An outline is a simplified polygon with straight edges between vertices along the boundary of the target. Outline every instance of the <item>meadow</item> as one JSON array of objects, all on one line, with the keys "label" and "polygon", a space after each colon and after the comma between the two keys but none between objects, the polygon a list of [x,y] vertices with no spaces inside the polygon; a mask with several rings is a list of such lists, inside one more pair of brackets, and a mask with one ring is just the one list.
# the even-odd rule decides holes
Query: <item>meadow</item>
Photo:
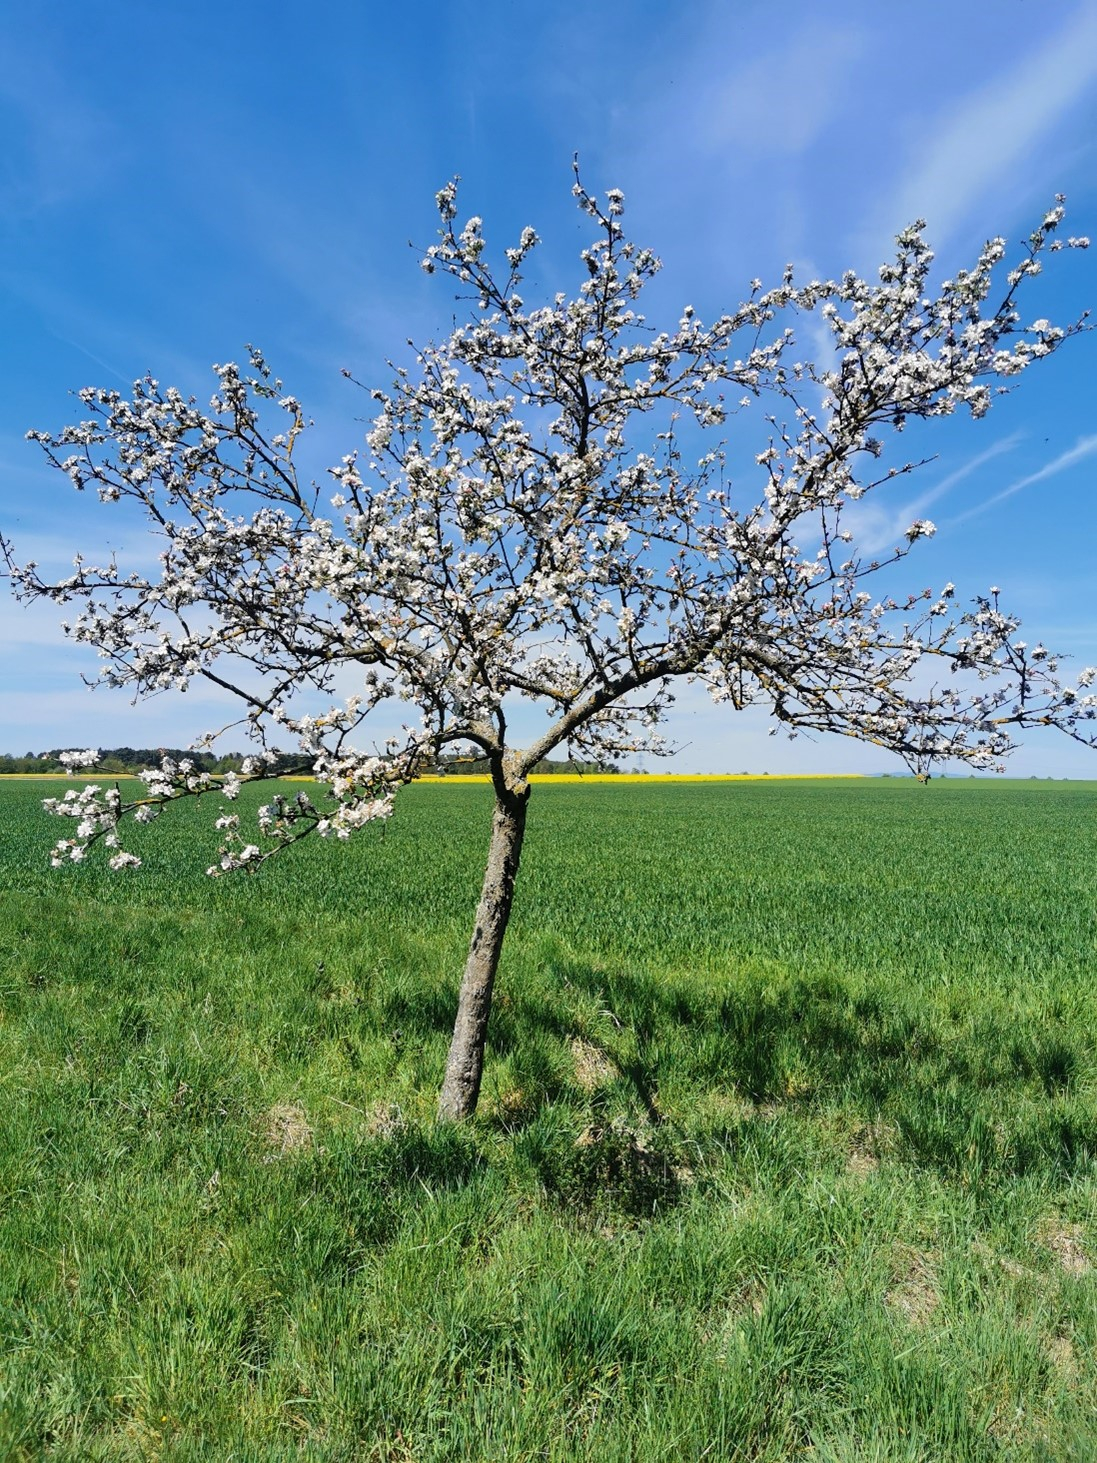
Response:
[{"label": "meadow", "polygon": [[179,807],[141,835],[142,870],[115,876],[93,863],[52,872],[46,852],[63,828],[39,811],[49,783],[11,781],[0,787],[0,1454],[10,1460],[555,1460],[813,1459],[813,1463],[1092,1459],[1097,1453],[1097,783],[871,780],[538,785],[497,995],[480,1114],[460,1129],[432,1120],[488,835],[490,789],[442,783],[405,790],[393,821],[343,848],[312,842],[252,876],[210,881],[215,803]]}]

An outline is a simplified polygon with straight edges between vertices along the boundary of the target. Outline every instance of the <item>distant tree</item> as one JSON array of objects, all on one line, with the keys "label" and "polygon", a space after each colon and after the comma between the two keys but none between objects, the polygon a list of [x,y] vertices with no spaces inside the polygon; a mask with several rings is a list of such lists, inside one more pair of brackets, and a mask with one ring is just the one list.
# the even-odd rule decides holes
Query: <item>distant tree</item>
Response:
[{"label": "distant tree", "polygon": [[[657,733],[680,681],[693,678],[734,709],[764,703],[788,729],[838,732],[893,749],[918,773],[948,757],[989,768],[1009,752],[1018,729],[1044,723],[1091,742],[1093,671],[1066,687],[1043,645],[1026,646],[995,590],[961,610],[952,584],[899,598],[870,584],[935,528],[919,519],[881,560],[855,548],[847,506],[916,464],[880,465],[888,444],[909,420],[987,412],[995,392],[1083,327],[1022,322],[1017,303],[1027,280],[1060,248],[1061,200],[1043,218],[997,286],[1007,247],[999,238],[933,293],[921,222],[899,235],[896,256],[874,282],[859,278],[752,286],[746,301],[708,325],[688,305],[666,330],[651,329],[635,308],[659,261],[624,234],[620,192],[599,201],[577,179],[574,194],[592,229],[575,292],[527,305],[518,288],[538,235],[528,227],[496,268],[489,262],[479,217],[458,226],[455,183],[437,194],[442,228],[421,264],[454,280],[468,312],[446,341],[425,347],[380,391],[364,454],[353,451],[335,468],[330,514],[317,485],[300,481],[294,453],[306,419],[255,349],[246,370],[222,364],[208,409],[147,377],[128,398],[115,390],[82,390],[86,419],[57,433],[31,433],[77,488],[143,508],[161,547],[159,571],[85,564],[56,584],[5,552],[19,595],[82,604],[66,633],[100,652],[103,681],[145,696],[203,679],[239,697],[253,738],[292,732],[325,791],[275,794],[259,815],[258,842],[245,841],[237,815],[221,810],[222,850],[210,873],[253,868],[306,835],[343,838],[392,811],[394,790],[456,748],[484,757],[495,790],[491,840],[440,1101],[443,1118],[465,1118],[477,1105],[492,992],[525,834],[530,771],[559,747],[594,761],[665,749]],[[54,850],[54,861],[79,860],[99,840],[118,869],[138,861],[119,844],[124,818],[148,821],[171,799],[214,789],[214,777],[189,759],[167,758],[134,802],[92,786],[51,804],[77,826]],[[416,710],[418,721],[371,753],[353,745],[367,717],[394,700]],[[791,321],[814,314],[832,344],[813,365],[795,344]],[[544,729],[520,747],[509,722],[518,697],[545,709]],[[334,701],[336,673],[356,670],[361,691],[344,704]],[[322,693],[331,703],[321,715],[301,711],[302,692]],[[244,762],[243,776],[270,775],[275,753]],[[749,431],[756,438],[749,467],[728,454]],[[232,800],[240,780],[229,774],[219,791]]]},{"label": "distant tree", "polygon": [[18,757],[7,754],[0,755],[0,774],[8,775],[15,774],[40,773],[49,770],[48,765],[39,760],[34,753],[29,753],[22,757]]}]

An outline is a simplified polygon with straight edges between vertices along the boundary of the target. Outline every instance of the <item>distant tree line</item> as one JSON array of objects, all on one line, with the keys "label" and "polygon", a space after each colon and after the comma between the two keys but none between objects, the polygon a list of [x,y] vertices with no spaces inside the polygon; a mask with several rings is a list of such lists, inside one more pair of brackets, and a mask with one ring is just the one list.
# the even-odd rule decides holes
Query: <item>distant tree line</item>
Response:
[{"label": "distant tree line", "polygon": [[[246,754],[237,751],[215,756],[212,752],[161,747],[155,748],[118,747],[102,750],[96,769],[97,774],[133,774],[150,767],[158,767],[165,756],[176,760],[189,759],[201,770],[216,774],[239,772]],[[66,770],[60,759],[62,753],[79,749],[63,747],[41,752],[27,752],[23,757],[0,753],[0,774],[35,773],[56,773],[62,776]],[[437,776],[487,775],[490,769],[486,758],[448,755],[438,758],[433,769]],[[616,768],[607,762],[542,759],[533,770],[542,774],[588,774],[614,772]],[[311,759],[301,753],[285,752],[278,754],[274,767],[275,775],[286,776],[311,774]]]},{"label": "distant tree line", "polygon": [[[246,753],[238,752],[216,755],[210,752],[167,747],[137,748],[124,747],[102,749],[96,768],[96,773],[132,774],[151,767],[158,767],[166,756],[178,762],[185,758],[191,760],[197,768],[213,773],[239,772]],[[23,757],[0,754],[0,773],[64,773],[65,769],[60,759],[63,752],[79,749],[61,747],[37,753],[28,751]],[[309,760],[299,753],[279,754],[276,769],[281,776],[311,770]]]},{"label": "distant tree line", "polygon": [[[621,770],[607,760],[584,761],[571,759],[561,761],[544,758],[537,762],[531,770],[534,774],[547,775],[586,775],[615,773]],[[435,759],[434,774],[439,776],[490,775],[490,765],[487,757],[447,755]]]}]

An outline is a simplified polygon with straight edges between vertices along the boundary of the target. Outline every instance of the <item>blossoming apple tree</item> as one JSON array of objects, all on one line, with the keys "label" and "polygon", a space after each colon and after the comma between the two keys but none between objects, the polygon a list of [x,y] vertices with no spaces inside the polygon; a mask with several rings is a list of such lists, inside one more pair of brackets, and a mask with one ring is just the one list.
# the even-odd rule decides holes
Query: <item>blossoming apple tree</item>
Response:
[{"label": "blossoming apple tree", "polygon": [[[856,276],[798,284],[792,272],[708,324],[689,306],[664,331],[649,327],[636,304],[660,263],[623,231],[621,193],[595,198],[576,177],[574,193],[590,229],[577,290],[532,306],[519,291],[537,236],[529,227],[493,266],[478,217],[459,226],[454,183],[437,194],[442,228],[421,265],[451,278],[468,310],[447,340],[426,347],[381,391],[366,442],[333,469],[334,496],[303,480],[294,455],[306,418],[255,349],[246,368],[221,364],[208,408],[147,377],[129,397],[112,390],[82,390],[86,419],[57,433],[31,433],[76,488],[140,507],[161,547],[157,571],[76,560],[73,574],[54,583],[4,549],[18,594],[80,606],[66,633],[98,649],[102,681],[145,695],[205,680],[238,696],[258,750],[242,779],[269,776],[268,737],[295,736],[314,761],[315,791],[272,795],[250,839],[222,802],[216,822],[224,841],[210,874],[253,868],[307,836],[343,838],[392,812],[395,791],[454,747],[486,758],[495,794],[490,846],[439,1104],[445,1119],[473,1113],[479,1093],[491,996],[520,861],[533,766],[562,744],[595,758],[654,748],[677,682],[693,677],[734,710],[763,702],[786,728],[840,733],[891,748],[919,772],[945,758],[984,768],[1000,761],[1023,727],[1047,723],[1092,742],[1092,670],[1068,686],[1045,647],[1025,645],[995,592],[962,608],[953,585],[895,597],[890,568],[934,528],[921,520],[881,559],[857,551],[848,506],[915,465],[884,465],[905,422],[965,412],[981,418],[999,391],[1083,326],[1022,321],[1020,298],[1047,256],[1088,241],[1059,239],[1060,200],[1008,263],[1005,241],[993,238],[970,267],[931,290],[931,255],[919,223],[898,236],[896,257],[873,282]],[[185,761],[150,770],[139,798],[92,783],[46,805],[75,826],[53,851],[55,864],[81,860],[98,843],[118,870],[140,862],[123,847],[127,821],[148,822],[182,795],[235,800],[241,778],[213,779]],[[408,707],[403,734],[363,750],[369,719],[389,702]],[[796,322],[814,314],[831,343],[813,366],[796,346]],[[522,698],[545,712],[540,732],[516,746],[509,721]]]}]

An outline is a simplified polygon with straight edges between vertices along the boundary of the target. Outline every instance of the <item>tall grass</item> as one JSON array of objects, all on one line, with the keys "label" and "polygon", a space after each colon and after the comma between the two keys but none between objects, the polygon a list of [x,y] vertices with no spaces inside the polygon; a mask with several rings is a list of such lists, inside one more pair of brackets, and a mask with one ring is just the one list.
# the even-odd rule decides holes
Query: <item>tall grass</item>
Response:
[{"label": "tall grass", "polygon": [[432,1115],[487,841],[490,790],[440,785],[408,789],[393,824],[346,848],[310,845],[249,879],[207,881],[213,808],[182,807],[145,837],[145,868],[126,878],[88,866],[51,872],[40,782],[0,788],[0,1246],[0,1457],[19,1459],[958,1459],[1090,1459],[1097,1450],[1097,1173],[1096,788],[1080,785],[895,782],[538,786],[498,993],[480,1117],[461,1131],[435,1127]]}]

